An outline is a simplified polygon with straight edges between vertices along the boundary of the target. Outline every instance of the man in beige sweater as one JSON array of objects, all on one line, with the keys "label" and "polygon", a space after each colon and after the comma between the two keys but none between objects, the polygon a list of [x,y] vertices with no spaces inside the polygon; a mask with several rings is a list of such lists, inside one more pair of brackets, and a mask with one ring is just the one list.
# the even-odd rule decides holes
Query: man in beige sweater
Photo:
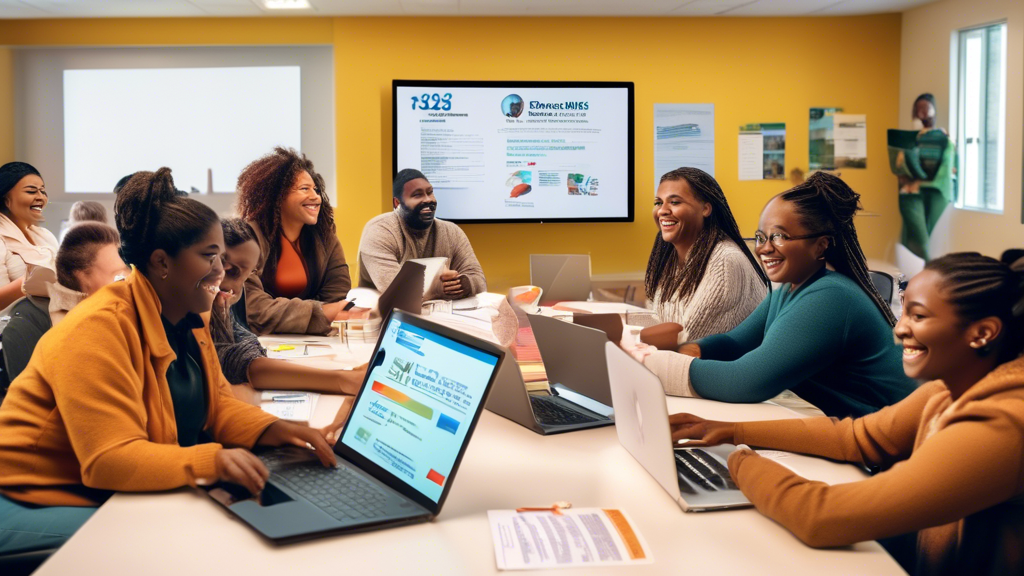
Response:
[{"label": "man in beige sweater", "polygon": [[370,220],[364,228],[359,247],[359,286],[373,288],[381,292],[387,289],[405,261],[419,258],[448,257],[448,269],[441,274],[441,286],[427,298],[461,299],[486,291],[486,279],[466,234],[456,224],[435,218],[437,203],[431,184],[419,170],[405,168],[397,174],[393,184],[393,212],[380,215]]}]

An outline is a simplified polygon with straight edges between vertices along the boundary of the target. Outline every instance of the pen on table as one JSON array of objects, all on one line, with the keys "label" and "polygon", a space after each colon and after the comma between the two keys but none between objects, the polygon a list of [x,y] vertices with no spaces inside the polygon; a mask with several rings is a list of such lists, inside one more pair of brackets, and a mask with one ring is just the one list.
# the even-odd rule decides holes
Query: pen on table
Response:
[{"label": "pen on table", "polygon": [[276,395],[271,397],[271,401],[303,401],[306,395],[305,393],[299,393],[297,394]]}]

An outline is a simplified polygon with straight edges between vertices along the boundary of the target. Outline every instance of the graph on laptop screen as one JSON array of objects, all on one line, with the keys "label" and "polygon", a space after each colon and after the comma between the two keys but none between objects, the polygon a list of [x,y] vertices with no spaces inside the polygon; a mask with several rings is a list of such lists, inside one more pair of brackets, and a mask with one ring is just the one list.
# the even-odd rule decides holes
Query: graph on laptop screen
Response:
[{"label": "graph on laptop screen", "polygon": [[425,496],[437,502],[440,497],[498,360],[497,356],[470,347],[425,329],[391,318],[373,361],[365,388],[351,414],[351,419],[342,438],[343,443],[404,481]]}]

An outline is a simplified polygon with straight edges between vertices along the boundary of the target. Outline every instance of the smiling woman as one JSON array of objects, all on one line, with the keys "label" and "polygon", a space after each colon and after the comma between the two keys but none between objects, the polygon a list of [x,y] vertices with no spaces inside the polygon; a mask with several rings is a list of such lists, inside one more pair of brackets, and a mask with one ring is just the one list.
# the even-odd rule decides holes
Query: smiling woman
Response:
[{"label": "smiling woman", "polygon": [[[43,222],[43,211],[48,201],[43,180],[39,172],[28,163],[12,162],[0,166],[0,309],[6,308],[22,296],[22,286],[28,265],[41,266],[53,270],[58,243],[56,238],[47,230],[39,225]],[[46,296],[45,292],[34,295]]]},{"label": "smiling woman", "polygon": [[248,324],[255,333],[302,333],[326,335],[332,321],[349,313],[352,307],[345,299],[351,286],[349,271],[341,245],[337,238],[332,209],[325,191],[323,178],[315,172],[312,162],[294,150],[277,147],[272,153],[253,162],[244,169],[237,182],[238,211],[254,230],[261,254],[254,274],[247,279],[245,293]]}]

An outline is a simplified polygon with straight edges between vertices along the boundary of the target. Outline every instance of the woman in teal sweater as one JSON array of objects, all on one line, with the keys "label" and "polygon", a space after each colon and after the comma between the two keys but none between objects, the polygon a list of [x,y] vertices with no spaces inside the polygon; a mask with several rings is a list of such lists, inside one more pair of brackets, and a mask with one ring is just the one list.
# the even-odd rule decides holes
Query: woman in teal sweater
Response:
[{"label": "woman in teal sweater", "polygon": [[[679,353],[641,349],[634,353],[661,378],[668,393],[738,403],[762,402],[788,388],[830,416],[862,416],[902,400],[917,387],[902,371],[902,352],[892,336],[895,317],[872,284],[852,220],[859,207],[859,196],[835,175],[819,172],[802,184],[773,198],[764,208],[756,235],[756,252],[772,281],[785,285],[770,294],[749,317],[734,330],[680,346]],[[835,271],[825,269],[828,262]]]}]

